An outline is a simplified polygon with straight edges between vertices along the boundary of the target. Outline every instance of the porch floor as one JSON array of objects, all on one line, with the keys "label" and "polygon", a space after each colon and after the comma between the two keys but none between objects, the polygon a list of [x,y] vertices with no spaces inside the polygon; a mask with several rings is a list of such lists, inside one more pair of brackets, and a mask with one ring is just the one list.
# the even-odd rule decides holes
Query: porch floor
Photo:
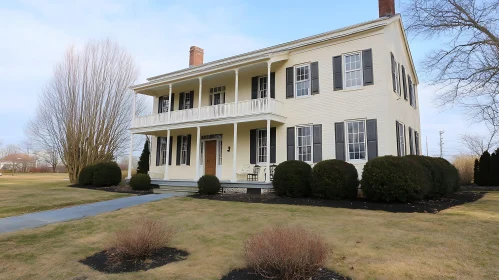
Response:
[{"label": "porch floor", "polygon": [[[232,182],[228,180],[222,180],[221,183],[222,188],[250,188],[269,189],[273,188],[271,181],[270,183],[259,181],[240,181]],[[151,179],[151,184],[156,184],[160,186],[160,187],[164,186],[171,187],[197,187],[197,181],[193,180],[169,180],[155,179]]]}]

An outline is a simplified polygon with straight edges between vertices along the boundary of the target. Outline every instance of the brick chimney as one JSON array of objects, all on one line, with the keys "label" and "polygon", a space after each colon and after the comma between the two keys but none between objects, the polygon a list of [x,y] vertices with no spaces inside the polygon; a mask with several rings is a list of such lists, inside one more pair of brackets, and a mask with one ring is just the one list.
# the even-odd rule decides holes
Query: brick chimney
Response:
[{"label": "brick chimney", "polygon": [[379,17],[391,16],[395,15],[395,0],[378,0],[379,4]]},{"label": "brick chimney", "polygon": [[189,67],[196,66],[203,64],[204,49],[203,51],[203,49],[196,46],[191,46],[190,48]]}]

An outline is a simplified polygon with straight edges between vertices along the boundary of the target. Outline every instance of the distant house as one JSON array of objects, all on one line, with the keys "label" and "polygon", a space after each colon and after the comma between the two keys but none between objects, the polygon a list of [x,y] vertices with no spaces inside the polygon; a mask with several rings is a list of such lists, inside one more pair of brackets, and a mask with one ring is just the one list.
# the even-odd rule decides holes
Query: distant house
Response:
[{"label": "distant house", "polygon": [[37,158],[23,153],[14,153],[6,156],[0,159],[0,163],[2,163],[0,169],[4,169],[9,170],[15,169],[15,171],[22,172],[28,172],[33,168],[37,166]]},{"label": "distant house", "polygon": [[299,160],[312,164],[327,159],[337,159],[351,162],[361,172],[366,162],[378,156],[391,155],[420,154],[420,115],[417,90],[418,80],[400,14],[395,14],[394,0],[379,0],[379,18],[358,24],[207,63],[203,61],[204,50],[196,46],[190,47],[189,68],[148,78],[148,82],[132,86],[135,93],[155,97],[152,115],[133,118],[131,133],[152,135],[152,142],[150,175],[159,182],[178,185],[182,182],[193,182],[204,174],[216,175],[224,182],[235,182],[248,179],[247,173],[257,173],[251,179],[269,183],[271,166],[287,160]]}]

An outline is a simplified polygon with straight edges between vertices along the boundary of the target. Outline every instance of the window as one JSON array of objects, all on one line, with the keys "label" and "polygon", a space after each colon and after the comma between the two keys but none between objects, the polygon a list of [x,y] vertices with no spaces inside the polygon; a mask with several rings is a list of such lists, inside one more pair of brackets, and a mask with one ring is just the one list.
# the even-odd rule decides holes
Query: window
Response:
[{"label": "window", "polygon": [[355,53],[351,54],[344,54],[345,88],[362,86],[362,82],[363,78],[362,75],[362,70],[361,53]]},{"label": "window", "polygon": [[260,76],[262,77],[258,77],[258,98],[263,98],[267,97],[267,76]]},{"label": "window", "polygon": [[415,149],[416,155],[420,155],[419,148],[419,135],[417,131],[414,131],[415,147]]},{"label": "window", "polygon": [[225,86],[219,86],[211,88],[210,89],[210,105],[217,105],[225,103]]},{"label": "window", "polygon": [[398,130],[397,129],[398,135],[397,135],[399,151],[398,155],[400,156],[404,156],[406,155],[406,151],[405,132],[405,127],[403,123],[397,122]]},{"label": "window", "polygon": [[400,86],[400,63],[399,65],[396,61],[395,64],[395,68],[396,66],[395,73],[395,91],[399,96],[401,95]]},{"label": "window", "polygon": [[165,97],[161,98],[161,104],[159,106],[161,107],[160,112],[164,113],[169,111],[170,104],[169,101],[168,96],[163,96]]},{"label": "window", "polygon": [[312,127],[310,126],[299,126],[296,128],[297,140],[297,152],[298,160],[306,162],[311,162],[312,160]]},{"label": "window", "polygon": [[304,65],[302,66],[296,66],[295,69],[295,93],[296,97],[309,96],[310,94],[310,78],[309,65]]},{"label": "window", "polygon": [[185,135],[181,137],[181,143],[180,164],[183,165],[187,164],[188,150],[188,136]]},{"label": "window", "polygon": [[415,94],[416,86],[417,85],[413,84],[412,83],[410,92],[411,98],[411,103],[412,101],[411,106],[413,106],[415,109],[416,107],[416,101]]},{"label": "window", "polygon": [[167,144],[167,138],[165,137],[160,137],[160,154],[159,152],[160,158],[160,165],[165,165],[166,163]]},{"label": "window", "polygon": [[348,150],[348,156],[349,160],[366,160],[366,151],[365,128],[365,121],[351,121],[347,122],[347,128]]},{"label": "window", "polygon": [[223,149],[222,140],[218,141],[219,143],[219,160],[218,164],[221,165],[222,165],[222,153]]},{"label": "window", "polygon": [[401,82],[401,67],[399,63],[397,63],[397,71],[396,76],[397,74],[397,81],[396,79],[397,85],[397,92],[400,97],[402,92],[401,87],[402,83]]},{"label": "window", "polygon": [[266,129],[258,129],[257,132],[257,162],[260,163],[266,163],[267,161],[267,133]]},{"label": "window", "polygon": [[182,109],[190,109],[191,107],[191,102],[192,102],[191,98],[191,94],[189,93],[185,93],[184,96],[184,108]]}]

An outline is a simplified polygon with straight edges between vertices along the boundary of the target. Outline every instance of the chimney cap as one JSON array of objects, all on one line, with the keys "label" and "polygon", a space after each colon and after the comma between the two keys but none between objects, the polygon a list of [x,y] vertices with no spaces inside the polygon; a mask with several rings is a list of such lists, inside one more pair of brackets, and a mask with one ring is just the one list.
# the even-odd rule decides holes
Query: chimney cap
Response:
[{"label": "chimney cap", "polygon": [[189,52],[190,50],[189,61],[189,67],[191,67],[201,65],[203,64],[204,51],[202,48],[195,46],[191,46]]},{"label": "chimney cap", "polygon": [[394,15],[395,15],[395,0],[378,0],[379,8],[379,17],[390,17]]}]

